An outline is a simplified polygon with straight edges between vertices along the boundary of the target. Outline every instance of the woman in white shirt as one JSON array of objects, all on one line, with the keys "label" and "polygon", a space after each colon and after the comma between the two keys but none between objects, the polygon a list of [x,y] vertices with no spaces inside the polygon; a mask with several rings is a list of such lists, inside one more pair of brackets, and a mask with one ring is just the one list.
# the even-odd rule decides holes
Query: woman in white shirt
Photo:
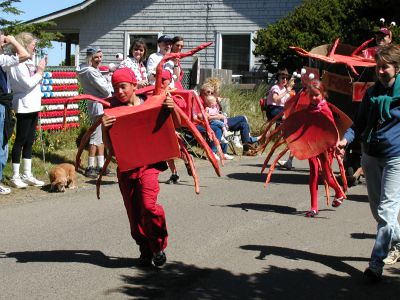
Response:
[{"label": "woman in white shirt", "polygon": [[292,90],[293,84],[289,82],[290,76],[286,68],[278,71],[277,75],[278,83],[271,88],[267,96],[267,100],[266,115],[268,120],[270,120],[283,111],[285,103],[290,97],[290,94]]},{"label": "woman in white shirt", "polygon": [[147,71],[145,67],[143,62],[147,57],[148,47],[143,39],[136,39],[132,44],[129,50],[129,54],[127,58],[121,62],[119,68],[123,68],[127,67],[131,69],[135,74],[136,78],[138,82],[138,88],[141,88],[145,86],[149,85]]},{"label": "woman in white shirt", "polygon": [[[47,62],[47,58],[40,60],[37,68],[31,58],[26,61],[8,69],[11,87],[13,94],[13,108],[16,114],[17,121],[16,130],[16,137],[12,151],[12,158],[13,176],[10,181],[10,185],[16,188],[25,188],[29,185],[41,187],[45,183],[37,179],[33,176],[31,169],[32,162],[31,158],[32,154],[32,146],[34,142],[39,112],[41,108],[41,94],[40,85]],[[32,33],[22,32],[16,36],[16,40],[27,50],[31,57],[35,54],[36,40]],[[23,160],[23,173],[21,177],[20,173],[20,166],[21,152]]]}]

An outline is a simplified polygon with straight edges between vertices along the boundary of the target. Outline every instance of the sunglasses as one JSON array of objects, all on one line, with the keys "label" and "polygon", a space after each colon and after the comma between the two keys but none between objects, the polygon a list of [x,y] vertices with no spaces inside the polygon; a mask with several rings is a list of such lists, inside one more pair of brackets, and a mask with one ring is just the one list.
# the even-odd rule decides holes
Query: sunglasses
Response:
[{"label": "sunglasses", "polygon": [[214,94],[214,91],[206,90],[208,91],[205,91],[206,94]]}]

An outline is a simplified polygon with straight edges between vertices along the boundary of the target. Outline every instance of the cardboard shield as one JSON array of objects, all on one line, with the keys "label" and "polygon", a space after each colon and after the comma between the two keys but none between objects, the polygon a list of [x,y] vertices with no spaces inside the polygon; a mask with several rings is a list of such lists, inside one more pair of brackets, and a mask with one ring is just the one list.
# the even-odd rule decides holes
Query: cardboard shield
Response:
[{"label": "cardboard shield", "polygon": [[109,133],[118,165],[121,172],[130,170],[147,165],[170,159],[180,157],[180,152],[171,113],[162,107],[163,100],[159,101],[149,101],[150,99],[143,104],[138,106],[122,106],[104,110],[107,115],[116,116],[116,121],[110,129]]}]

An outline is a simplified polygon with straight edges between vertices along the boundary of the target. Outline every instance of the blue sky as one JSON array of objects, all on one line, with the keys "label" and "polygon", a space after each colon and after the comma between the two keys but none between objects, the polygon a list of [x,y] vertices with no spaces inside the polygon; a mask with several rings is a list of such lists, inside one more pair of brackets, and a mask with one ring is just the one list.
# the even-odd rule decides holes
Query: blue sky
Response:
[{"label": "blue sky", "polygon": [[[24,12],[22,15],[16,16],[10,15],[6,16],[0,11],[0,15],[8,19],[15,19],[25,21],[32,19],[54,12],[74,5],[83,2],[83,0],[21,0],[21,2],[13,5]],[[48,54],[49,61],[48,65],[58,65],[63,60],[64,56],[65,46],[60,43],[55,42],[52,49],[45,50]]]}]

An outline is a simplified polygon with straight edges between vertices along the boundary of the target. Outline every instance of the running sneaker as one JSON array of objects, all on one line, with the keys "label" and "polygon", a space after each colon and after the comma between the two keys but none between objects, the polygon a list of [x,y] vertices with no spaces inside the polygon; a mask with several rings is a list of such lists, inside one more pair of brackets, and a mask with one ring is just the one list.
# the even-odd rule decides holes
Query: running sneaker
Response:
[{"label": "running sneaker", "polygon": [[163,266],[166,262],[167,258],[166,259],[166,255],[164,251],[159,251],[161,252],[156,253],[158,252],[153,253],[153,262],[155,266],[159,267]]},{"label": "running sneaker", "polygon": [[382,261],[387,265],[391,265],[396,263],[400,258],[400,244],[396,244],[398,245],[393,245],[390,251],[389,250],[388,256]]}]

